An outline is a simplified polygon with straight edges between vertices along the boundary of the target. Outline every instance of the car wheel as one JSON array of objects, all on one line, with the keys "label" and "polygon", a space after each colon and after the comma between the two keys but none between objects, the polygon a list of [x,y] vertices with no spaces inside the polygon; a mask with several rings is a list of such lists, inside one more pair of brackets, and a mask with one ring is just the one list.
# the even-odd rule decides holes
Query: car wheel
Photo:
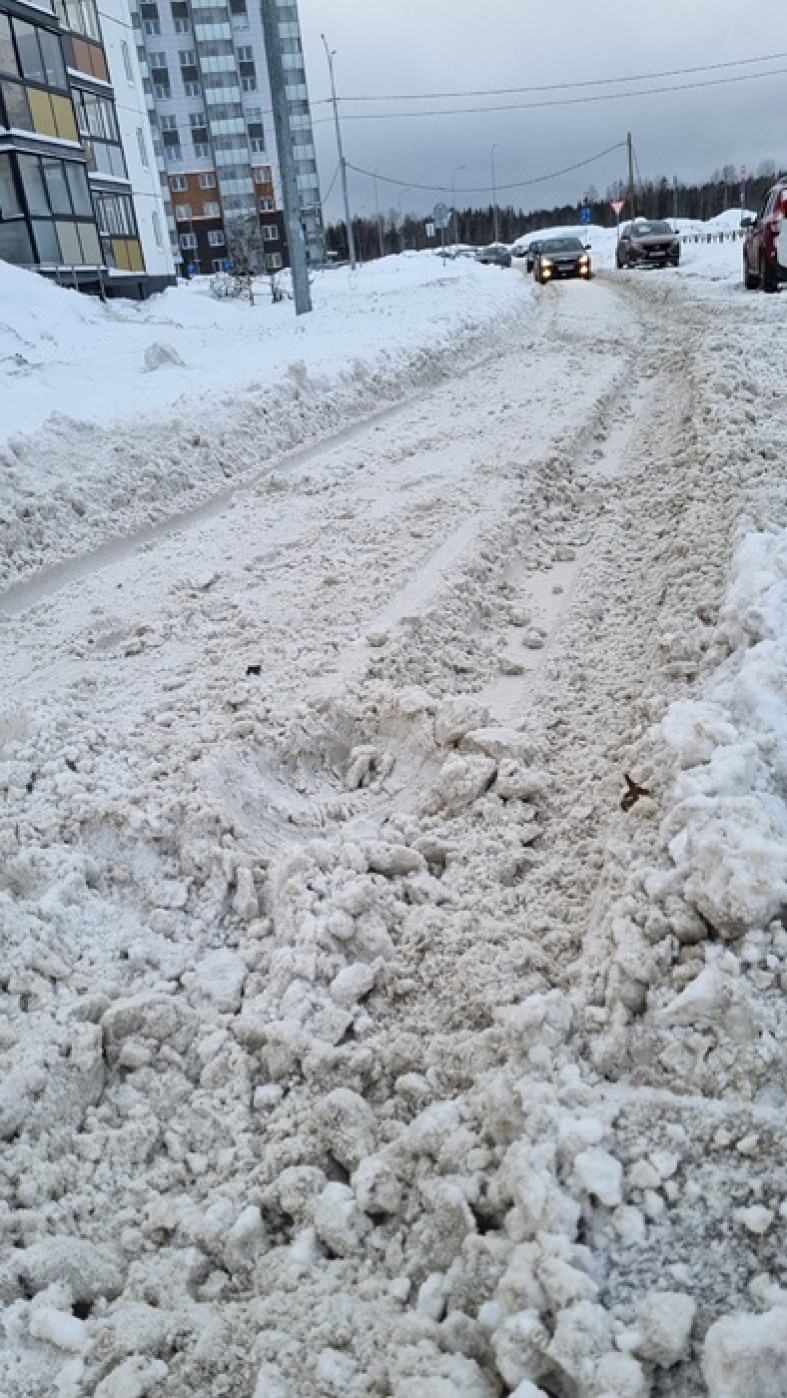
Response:
[{"label": "car wheel", "polygon": [[772,268],[765,258],[761,256],[760,261],[760,285],[763,291],[771,294],[776,292],[778,288],[778,282],[776,273],[774,268]]},{"label": "car wheel", "polygon": [[758,288],[760,284],[760,278],[758,274],[751,271],[746,258],[744,255],[743,268],[743,274],[744,286],[746,290],[754,290]]}]

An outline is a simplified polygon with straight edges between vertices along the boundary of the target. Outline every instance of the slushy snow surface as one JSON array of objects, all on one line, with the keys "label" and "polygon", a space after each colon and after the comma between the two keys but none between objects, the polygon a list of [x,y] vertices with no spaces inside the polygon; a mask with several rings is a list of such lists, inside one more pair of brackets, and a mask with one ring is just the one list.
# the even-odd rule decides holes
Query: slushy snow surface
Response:
[{"label": "slushy snow surface", "polygon": [[616,272],[613,232],[591,228],[595,279],[538,288],[522,273],[417,254],[314,277],[312,316],[295,318],[291,303],[217,301],[201,281],[138,305],[93,303],[0,263],[0,665],[0,1344],[3,1398],[508,1398],[783,1398],[787,1365],[787,1079],[787,512],[782,299],[742,291],[740,242],[718,241],[719,225],[689,227],[679,270]]}]

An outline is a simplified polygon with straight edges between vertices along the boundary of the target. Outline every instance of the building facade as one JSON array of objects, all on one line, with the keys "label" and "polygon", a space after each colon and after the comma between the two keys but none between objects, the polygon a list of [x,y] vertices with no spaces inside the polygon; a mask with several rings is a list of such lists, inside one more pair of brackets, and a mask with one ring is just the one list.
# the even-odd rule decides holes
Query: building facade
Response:
[{"label": "building facade", "polygon": [[[266,53],[259,0],[130,0],[156,152],[166,169],[176,232],[175,254],[186,274],[218,271],[230,263],[249,260],[256,269],[274,271],[288,264],[288,260]],[[323,262],[324,245],[319,187],[297,5],[293,0],[276,0],[285,66],[301,212],[308,256],[313,263]]]},{"label": "building facade", "polygon": [[[141,80],[124,0],[104,0],[101,22],[95,0],[54,0],[33,5],[21,0],[0,0],[0,258],[81,287],[114,295],[143,296],[174,281],[174,269],[161,184],[152,157]],[[122,101],[117,100],[113,83],[122,81]],[[141,154],[145,142],[148,165]]]}]

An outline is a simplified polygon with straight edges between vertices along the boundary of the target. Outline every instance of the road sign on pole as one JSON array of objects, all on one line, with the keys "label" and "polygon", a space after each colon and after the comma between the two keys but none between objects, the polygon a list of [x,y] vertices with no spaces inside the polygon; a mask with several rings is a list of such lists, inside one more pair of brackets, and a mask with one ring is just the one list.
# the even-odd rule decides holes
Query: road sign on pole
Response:
[{"label": "road sign on pole", "polygon": [[625,199],[616,199],[611,201],[611,206],[617,218],[619,218],[622,211],[625,206]]},{"label": "road sign on pole", "polygon": [[587,207],[583,207],[580,211],[580,220],[582,224],[590,224],[592,217],[591,210]]},{"label": "road sign on pole", "polygon": [[434,224],[437,229],[443,229],[447,228],[449,221],[449,211],[447,206],[443,203],[437,203],[434,207],[432,217]]}]

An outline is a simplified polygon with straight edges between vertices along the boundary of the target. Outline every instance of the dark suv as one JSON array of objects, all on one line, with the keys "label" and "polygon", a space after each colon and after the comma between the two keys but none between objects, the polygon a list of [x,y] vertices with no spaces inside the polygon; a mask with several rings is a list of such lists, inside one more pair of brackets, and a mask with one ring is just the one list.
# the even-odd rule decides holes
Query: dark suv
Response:
[{"label": "dark suv", "polygon": [[751,290],[760,287],[763,291],[771,293],[776,292],[780,282],[787,280],[787,225],[784,221],[787,216],[787,177],[781,177],[768,191],[762,206],[754,219],[744,218],[740,225],[746,230],[743,254],[743,273],[745,288]]}]

